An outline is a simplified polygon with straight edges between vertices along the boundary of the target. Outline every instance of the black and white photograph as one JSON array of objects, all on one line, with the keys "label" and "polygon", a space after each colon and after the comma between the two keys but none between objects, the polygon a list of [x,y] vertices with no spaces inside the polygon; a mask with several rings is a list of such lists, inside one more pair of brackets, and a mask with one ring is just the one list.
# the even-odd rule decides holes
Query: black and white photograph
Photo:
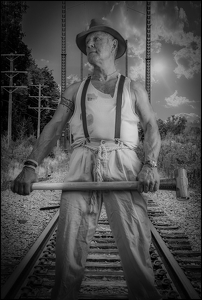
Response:
[{"label": "black and white photograph", "polygon": [[201,299],[201,1],[1,1],[1,299],[47,299],[52,300],[111,299],[140,300]]}]

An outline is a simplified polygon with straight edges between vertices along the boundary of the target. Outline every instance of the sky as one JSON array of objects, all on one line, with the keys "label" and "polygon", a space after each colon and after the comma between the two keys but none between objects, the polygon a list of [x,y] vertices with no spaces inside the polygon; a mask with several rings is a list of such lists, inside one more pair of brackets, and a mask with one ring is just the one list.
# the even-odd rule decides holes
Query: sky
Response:
[{"label": "sky", "polygon": [[[165,120],[172,115],[184,114],[191,118],[201,118],[201,1],[151,1],[151,103],[157,119]],[[105,18],[128,42],[128,75],[132,80],[139,81],[145,84],[146,31],[146,1],[66,1],[66,74],[68,83],[80,78],[81,66],[81,53],[76,44],[75,40],[77,34],[85,30],[89,25],[92,18]],[[25,34],[23,41],[32,52],[32,56],[39,67],[47,66],[52,73],[57,84],[61,87],[61,55],[62,1],[26,1],[28,7],[27,12],[23,16],[22,29]],[[116,61],[117,70],[125,76],[126,60],[125,55]],[[87,76],[91,67],[87,61],[84,54],[83,59],[83,76]]]}]

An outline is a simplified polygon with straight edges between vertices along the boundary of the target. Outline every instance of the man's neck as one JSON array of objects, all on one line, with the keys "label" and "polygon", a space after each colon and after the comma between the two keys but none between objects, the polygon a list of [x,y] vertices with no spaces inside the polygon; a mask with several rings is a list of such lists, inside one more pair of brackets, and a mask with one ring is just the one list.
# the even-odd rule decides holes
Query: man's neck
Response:
[{"label": "man's neck", "polygon": [[105,67],[107,68],[99,67],[95,66],[93,71],[92,78],[93,79],[98,80],[102,82],[105,82],[112,78],[116,77],[117,75],[117,71],[115,66],[114,64],[110,66]]}]

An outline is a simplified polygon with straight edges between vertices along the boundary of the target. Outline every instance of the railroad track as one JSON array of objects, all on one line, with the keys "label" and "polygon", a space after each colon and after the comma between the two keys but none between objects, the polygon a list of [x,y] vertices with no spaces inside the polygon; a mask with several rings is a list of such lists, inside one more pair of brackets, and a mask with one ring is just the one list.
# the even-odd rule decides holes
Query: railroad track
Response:
[{"label": "railroad track", "polygon": [[[155,283],[163,299],[200,299],[201,291],[200,287],[201,273],[201,253],[192,251],[188,239],[182,230],[172,222],[153,200],[148,200],[148,213],[150,220],[152,236],[152,241],[150,251],[155,278]],[[85,270],[85,275],[81,286],[79,299],[127,299],[127,288],[119,255],[113,236],[108,223],[104,206],[103,206],[100,219],[90,249]],[[55,263],[55,249],[57,225],[59,210],[47,227],[28,253],[9,278],[2,289],[2,299],[50,299],[50,294],[54,283]]]}]

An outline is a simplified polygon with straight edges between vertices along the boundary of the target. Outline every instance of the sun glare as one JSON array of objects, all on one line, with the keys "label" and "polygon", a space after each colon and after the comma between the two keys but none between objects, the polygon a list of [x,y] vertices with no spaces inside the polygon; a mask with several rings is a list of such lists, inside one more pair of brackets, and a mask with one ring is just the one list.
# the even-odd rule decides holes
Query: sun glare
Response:
[{"label": "sun glare", "polygon": [[161,73],[163,71],[164,67],[162,63],[156,63],[153,67],[153,71],[156,73]]}]

